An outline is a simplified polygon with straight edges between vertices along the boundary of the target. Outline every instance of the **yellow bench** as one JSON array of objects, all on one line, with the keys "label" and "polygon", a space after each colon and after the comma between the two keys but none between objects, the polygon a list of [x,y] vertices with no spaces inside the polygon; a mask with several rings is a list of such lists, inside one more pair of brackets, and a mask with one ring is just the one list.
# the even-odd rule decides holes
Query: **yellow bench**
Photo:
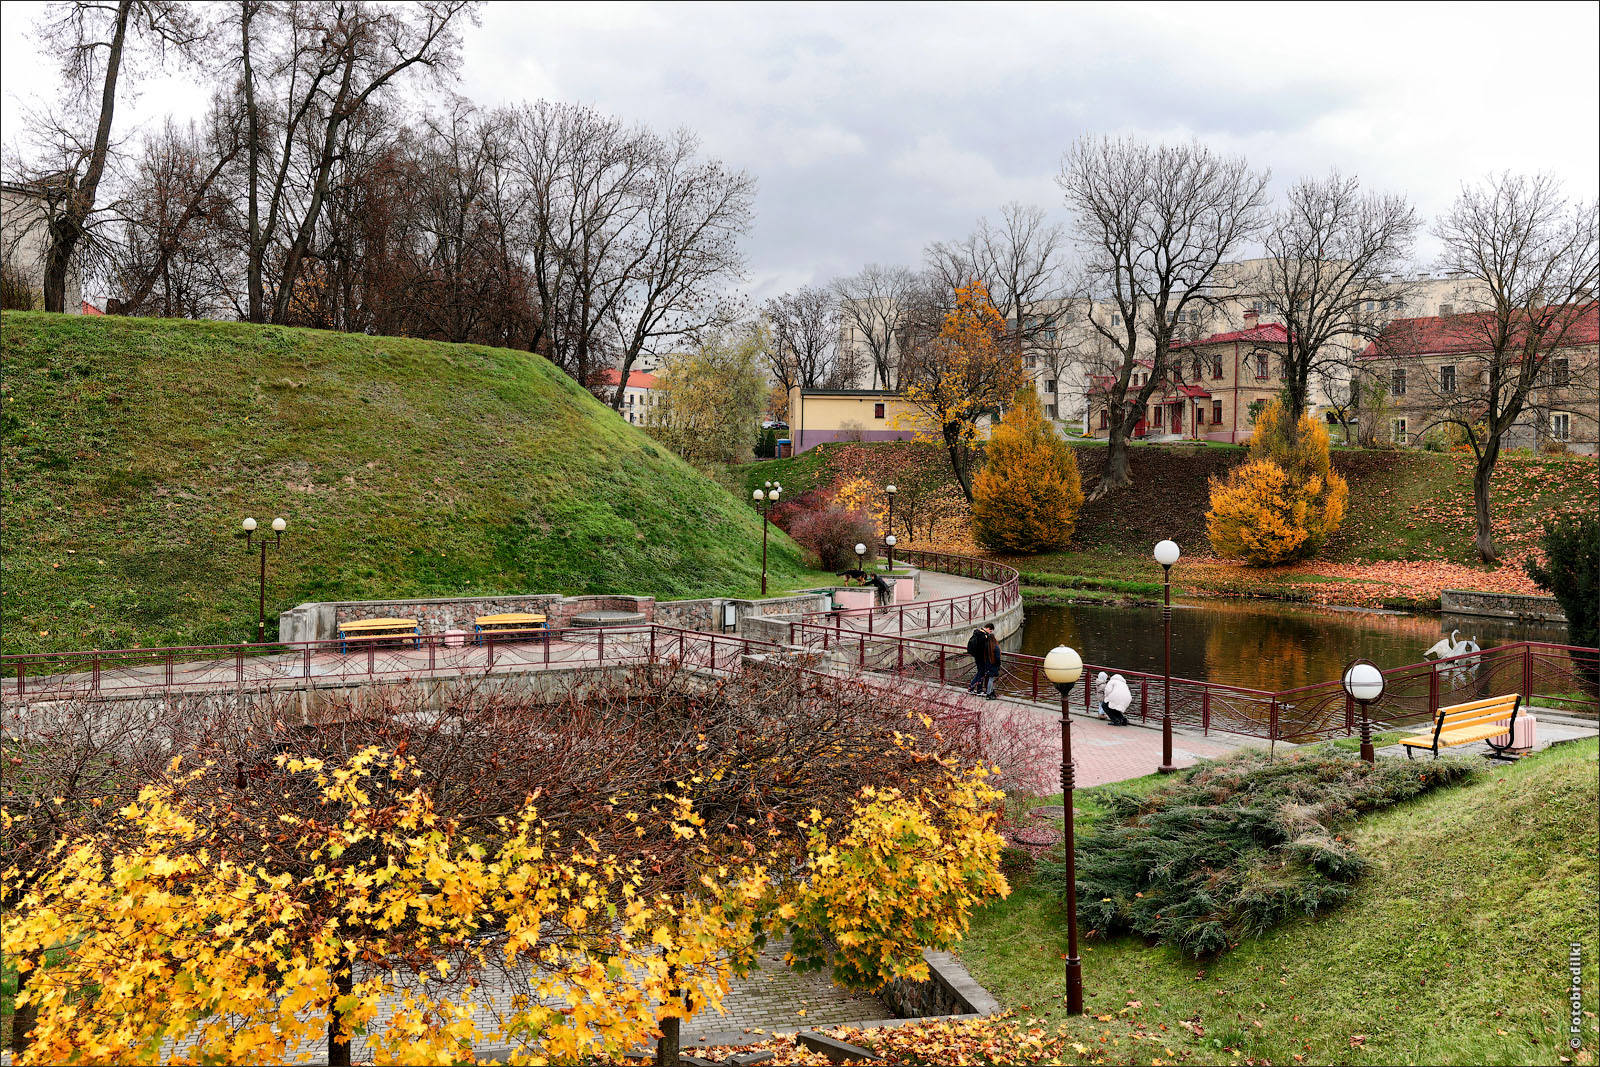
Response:
[{"label": "yellow bench", "polygon": [[1520,705],[1520,694],[1508,694],[1441,708],[1438,712],[1431,733],[1402,739],[1399,744],[1406,746],[1407,757],[1411,758],[1414,749],[1430,749],[1437,759],[1440,748],[1487,740],[1494,751],[1492,758],[1512,759],[1504,754],[1512,743],[1498,744],[1489,739],[1502,735],[1512,736]]},{"label": "yellow bench", "polygon": [[475,618],[475,640],[480,644],[486,633],[498,639],[504,636],[514,638],[521,635],[526,635],[536,639],[542,639],[548,635],[547,615],[534,613],[504,613]]},{"label": "yellow bench", "polygon": [[417,619],[389,618],[374,618],[341,623],[338,627],[338,633],[341,644],[340,651],[345,653],[350,642],[356,642],[414,638],[420,646],[420,625]]}]

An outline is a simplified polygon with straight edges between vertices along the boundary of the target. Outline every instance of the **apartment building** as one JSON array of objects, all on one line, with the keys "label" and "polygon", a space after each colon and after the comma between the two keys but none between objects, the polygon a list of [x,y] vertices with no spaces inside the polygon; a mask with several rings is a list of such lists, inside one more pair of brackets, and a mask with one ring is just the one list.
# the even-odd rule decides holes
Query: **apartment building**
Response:
[{"label": "apartment building", "polygon": [[[624,397],[619,413],[631,423],[642,424],[646,422],[652,408],[660,402],[662,396],[655,374],[642,371],[630,371],[624,391]],[[612,368],[600,372],[593,377],[604,394],[603,399],[608,402],[621,377],[617,369]]]},{"label": "apartment building", "polygon": [[[1486,379],[1495,361],[1486,350],[1482,313],[1394,320],[1359,357],[1362,375],[1376,386],[1360,414],[1363,437],[1406,447],[1449,441],[1449,431],[1441,420],[1451,418],[1477,419],[1485,405]],[[1593,302],[1580,311],[1565,339],[1566,343],[1548,356],[1520,418],[1503,439],[1503,448],[1558,449],[1595,454],[1600,436],[1600,310]]]}]

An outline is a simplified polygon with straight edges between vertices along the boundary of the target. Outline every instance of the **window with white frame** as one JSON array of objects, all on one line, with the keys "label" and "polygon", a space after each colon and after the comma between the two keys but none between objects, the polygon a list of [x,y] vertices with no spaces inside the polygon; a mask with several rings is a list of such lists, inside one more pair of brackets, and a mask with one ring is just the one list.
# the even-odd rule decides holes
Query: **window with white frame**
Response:
[{"label": "window with white frame", "polygon": [[1406,418],[1396,418],[1391,420],[1391,440],[1397,445],[1403,445],[1408,444],[1408,423]]},{"label": "window with white frame", "polygon": [[1550,417],[1550,435],[1552,439],[1559,441],[1570,441],[1570,415],[1566,413],[1552,413]]},{"label": "window with white frame", "polygon": [[1440,389],[1443,394],[1454,394],[1457,390],[1456,366],[1452,365],[1442,365],[1440,369]]}]

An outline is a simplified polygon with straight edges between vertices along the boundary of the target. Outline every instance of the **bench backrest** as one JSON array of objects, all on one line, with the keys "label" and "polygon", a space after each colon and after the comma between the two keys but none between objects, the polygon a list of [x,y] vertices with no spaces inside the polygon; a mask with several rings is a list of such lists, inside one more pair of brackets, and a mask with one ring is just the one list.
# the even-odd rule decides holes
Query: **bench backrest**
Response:
[{"label": "bench backrest", "polygon": [[1519,706],[1521,697],[1515,693],[1439,708],[1437,725],[1441,729],[1451,729],[1474,725],[1484,725],[1511,717]]}]

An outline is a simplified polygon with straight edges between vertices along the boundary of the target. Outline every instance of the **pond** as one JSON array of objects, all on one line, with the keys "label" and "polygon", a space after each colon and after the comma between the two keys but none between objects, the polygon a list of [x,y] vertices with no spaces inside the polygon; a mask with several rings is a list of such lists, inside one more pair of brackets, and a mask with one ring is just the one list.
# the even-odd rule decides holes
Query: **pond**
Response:
[{"label": "pond", "polygon": [[[1522,641],[1568,642],[1565,624],[1520,623],[1514,620],[1482,617],[1369,612],[1314,607],[1267,600],[1208,600],[1173,603],[1172,669],[1174,676],[1278,691],[1338,678],[1348,661],[1363,656],[1386,668],[1421,662],[1425,650],[1455,629],[1461,641],[1472,637],[1483,648]],[[1163,665],[1163,636],[1160,607],[1124,607],[1100,604],[1026,605],[1024,628],[1005,642],[1007,650],[1042,656],[1058,643],[1072,645],[1088,663],[1159,674]]]}]

